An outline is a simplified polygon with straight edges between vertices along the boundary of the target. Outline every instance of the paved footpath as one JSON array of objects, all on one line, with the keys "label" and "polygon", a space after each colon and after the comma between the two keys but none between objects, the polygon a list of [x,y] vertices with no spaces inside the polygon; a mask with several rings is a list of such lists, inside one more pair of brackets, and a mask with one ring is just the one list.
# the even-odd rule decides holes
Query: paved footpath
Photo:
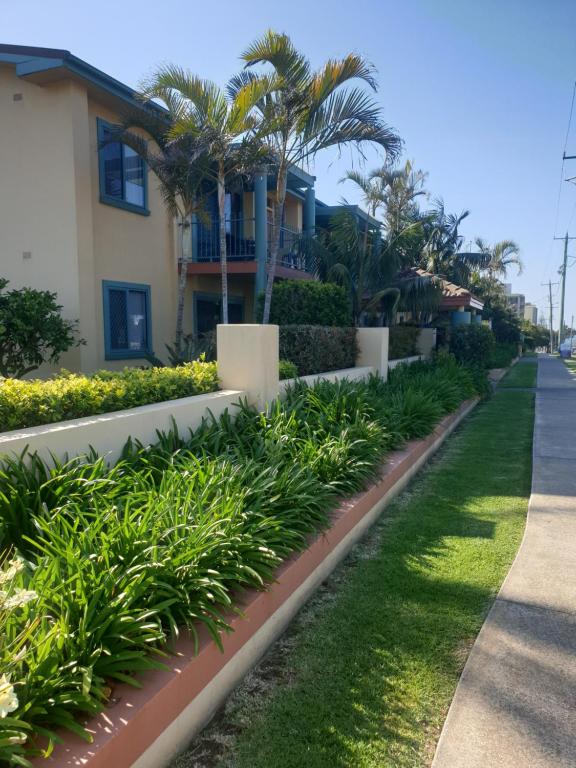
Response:
[{"label": "paved footpath", "polygon": [[525,536],[515,561],[473,647],[456,691],[435,755],[433,768],[576,768],[576,380],[558,358],[540,355],[537,386],[532,488]]}]

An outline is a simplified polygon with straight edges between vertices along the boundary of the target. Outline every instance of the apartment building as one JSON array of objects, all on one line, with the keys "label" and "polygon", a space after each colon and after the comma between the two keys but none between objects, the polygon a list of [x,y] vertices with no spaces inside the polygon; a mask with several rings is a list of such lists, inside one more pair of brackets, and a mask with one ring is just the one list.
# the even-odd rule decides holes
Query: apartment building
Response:
[{"label": "apartment building", "polygon": [[[0,275],[8,279],[11,287],[27,286],[56,292],[66,317],[79,320],[79,333],[86,343],[63,355],[59,364],[71,370],[87,371],[144,363],[149,355],[165,358],[165,345],[174,341],[179,263],[177,227],[166,210],[156,180],[133,150],[118,142],[102,144],[111,125],[121,122],[128,109],[159,109],[153,105],[144,107],[132,89],[64,50],[8,45],[0,45]],[[275,187],[274,173],[261,170],[240,189],[226,194],[226,222],[231,322],[249,322],[255,319],[255,296],[265,287]],[[189,235],[184,332],[201,333],[214,327],[221,317],[218,217],[215,194],[206,204],[211,218],[193,221]],[[317,208],[329,208],[315,200],[314,177],[298,167],[290,170],[276,279],[312,279],[312,275],[295,245],[302,233],[315,231]]]}]

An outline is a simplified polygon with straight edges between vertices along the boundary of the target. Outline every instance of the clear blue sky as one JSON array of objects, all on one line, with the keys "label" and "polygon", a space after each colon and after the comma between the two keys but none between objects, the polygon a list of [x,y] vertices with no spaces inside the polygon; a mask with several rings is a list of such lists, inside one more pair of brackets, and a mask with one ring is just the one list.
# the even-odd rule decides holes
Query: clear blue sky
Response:
[{"label": "clear blue sky", "polygon": [[[371,0],[288,0],[284,3],[259,0],[206,2],[175,0],[165,4],[146,0],[103,0],[91,4],[70,0],[32,0],[22,3],[1,1],[1,42],[64,48],[133,87],[157,64],[172,60],[222,84],[239,68],[238,55],[249,42],[268,27],[289,33],[298,47],[318,66],[327,58],[355,51],[367,57],[379,70],[379,96],[387,121],[397,129],[405,141],[405,155],[429,173],[428,188],[434,196],[442,196],[449,211],[471,210],[463,232],[468,239],[480,235],[492,242],[509,237],[520,244],[526,272],[510,282],[543,310],[546,292],[540,283],[550,278],[557,280],[563,244],[552,241],[553,234],[576,233],[576,184],[564,183],[556,222],[559,181],[573,83],[576,78],[576,0]],[[353,190],[337,183],[352,161],[349,153],[319,156],[311,170],[317,175],[317,195],[328,202],[355,198]],[[567,321],[576,310],[576,266],[571,268],[567,286]],[[568,154],[576,154],[576,113],[568,143]],[[576,176],[576,161],[566,162],[564,177]],[[570,250],[576,257],[576,240]]]}]

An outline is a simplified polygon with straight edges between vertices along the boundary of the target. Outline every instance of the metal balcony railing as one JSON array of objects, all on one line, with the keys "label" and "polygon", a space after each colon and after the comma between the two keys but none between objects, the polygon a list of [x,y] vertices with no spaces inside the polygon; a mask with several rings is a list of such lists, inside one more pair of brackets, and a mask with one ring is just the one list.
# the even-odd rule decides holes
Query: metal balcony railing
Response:
[{"label": "metal balcony railing", "polygon": [[[234,261],[252,261],[256,258],[255,218],[233,217],[226,220],[226,249],[227,259]],[[312,271],[308,244],[310,239],[302,233],[284,225],[280,232],[280,244],[277,263],[287,268],[305,271]],[[220,258],[220,237],[218,221],[214,220],[210,222],[192,222],[192,259],[197,262],[218,262]],[[268,243],[267,258],[270,259],[270,245],[272,241],[273,227],[269,222],[267,236]]]}]

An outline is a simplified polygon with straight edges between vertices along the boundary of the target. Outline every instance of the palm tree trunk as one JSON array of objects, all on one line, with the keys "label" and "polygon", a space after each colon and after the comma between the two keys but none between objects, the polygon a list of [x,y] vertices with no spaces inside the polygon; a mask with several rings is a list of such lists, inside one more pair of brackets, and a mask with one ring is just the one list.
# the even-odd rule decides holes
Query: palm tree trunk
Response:
[{"label": "palm tree trunk", "polygon": [[263,324],[269,324],[273,288],[277,261],[280,244],[281,228],[286,194],[287,178],[287,165],[282,161],[278,168],[276,198],[276,206],[273,219],[273,228],[270,246],[270,260],[268,266],[268,271],[263,314]]},{"label": "palm tree trunk", "polygon": [[219,168],[217,184],[218,194],[219,228],[220,257],[221,271],[222,299],[222,322],[227,325],[229,321],[228,314],[228,292],[227,269],[227,255],[226,232],[225,209],[225,175],[222,163]]},{"label": "palm tree trunk", "polygon": [[180,255],[179,264],[180,268],[179,273],[177,303],[176,328],[175,331],[175,347],[178,354],[182,352],[183,322],[185,298],[187,279],[187,264],[184,254],[184,241],[185,233],[188,228],[188,218],[183,215],[180,222],[180,241],[179,245]]}]

